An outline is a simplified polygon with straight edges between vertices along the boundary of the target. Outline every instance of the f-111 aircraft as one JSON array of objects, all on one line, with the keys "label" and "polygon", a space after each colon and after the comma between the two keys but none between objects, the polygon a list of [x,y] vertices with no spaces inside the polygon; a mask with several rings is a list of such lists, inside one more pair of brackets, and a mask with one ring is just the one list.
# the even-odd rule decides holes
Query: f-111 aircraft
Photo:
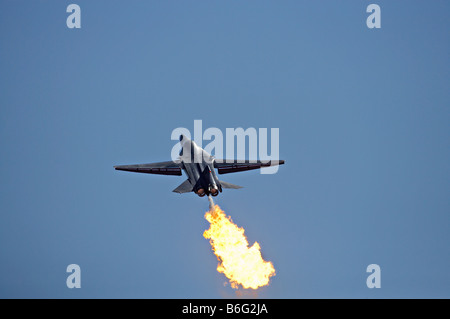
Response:
[{"label": "f-111 aircraft", "polygon": [[193,141],[183,135],[180,135],[180,143],[182,147],[179,158],[174,161],[161,162],[145,164],[113,166],[117,170],[142,173],[181,176],[183,170],[186,174],[188,179],[172,191],[180,194],[183,193],[193,192],[201,197],[208,195],[216,196],[223,190],[221,188],[238,189],[243,187],[219,180],[214,169],[217,169],[219,174],[224,174],[245,171],[284,164],[284,160],[271,161],[265,162],[260,161],[238,160],[229,160],[217,159],[201,148]]}]

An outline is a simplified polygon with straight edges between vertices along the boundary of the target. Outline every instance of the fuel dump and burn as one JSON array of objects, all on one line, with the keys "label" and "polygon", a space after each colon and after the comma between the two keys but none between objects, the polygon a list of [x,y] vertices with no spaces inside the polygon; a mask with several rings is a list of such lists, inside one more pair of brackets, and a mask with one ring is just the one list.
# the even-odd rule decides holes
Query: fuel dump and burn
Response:
[{"label": "fuel dump and burn", "polygon": [[209,240],[213,250],[219,261],[217,271],[224,274],[230,281],[231,285],[234,289],[238,289],[240,284],[244,289],[256,289],[268,285],[271,277],[275,275],[275,270],[272,263],[263,259],[260,250],[260,245],[256,242],[250,247],[247,239],[244,233],[244,229],[239,227],[222,211],[218,205],[214,205],[210,196],[210,210],[204,215],[210,224],[210,228],[204,232],[203,236]]}]

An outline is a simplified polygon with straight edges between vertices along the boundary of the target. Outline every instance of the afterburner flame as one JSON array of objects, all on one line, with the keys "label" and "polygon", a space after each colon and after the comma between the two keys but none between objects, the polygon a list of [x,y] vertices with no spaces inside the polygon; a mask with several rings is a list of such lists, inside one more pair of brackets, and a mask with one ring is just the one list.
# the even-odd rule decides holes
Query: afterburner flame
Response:
[{"label": "afterburner flame", "polygon": [[275,276],[275,270],[271,262],[264,261],[261,255],[259,243],[255,242],[250,248],[247,239],[244,234],[244,229],[239,227],[232,222],[231,217],[229,217],[222,211],[218,205],[215,205],[204,215],[210,224],[210,228],[204,232],[203,236],[210,241],[213,250],[219,261],[217,271],[224,274],[230,281],[232,287],[236,289],[241,285],[246,289],[250,288],[255,289],[263,286],[268,285],[271,276]]}]

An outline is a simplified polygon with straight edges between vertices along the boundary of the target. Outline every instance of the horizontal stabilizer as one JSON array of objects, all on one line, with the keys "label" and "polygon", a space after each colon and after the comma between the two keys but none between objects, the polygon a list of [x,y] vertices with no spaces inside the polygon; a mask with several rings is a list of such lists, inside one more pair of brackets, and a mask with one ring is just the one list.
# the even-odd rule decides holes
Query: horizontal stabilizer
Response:
[{"label": "horizontal stabilizer", "polygon": [[174,188],[173,192],[180,193],[186,193],[191,192],[193,191],[193,187],[189,180],[187,180],[184,182],[175,189]]},{"label": "horizontal stabilizer", "polygon": [[237,185],[222,181],[219,181],[221,185],[223,188],[234,189],[239,189],[244,187]]}]

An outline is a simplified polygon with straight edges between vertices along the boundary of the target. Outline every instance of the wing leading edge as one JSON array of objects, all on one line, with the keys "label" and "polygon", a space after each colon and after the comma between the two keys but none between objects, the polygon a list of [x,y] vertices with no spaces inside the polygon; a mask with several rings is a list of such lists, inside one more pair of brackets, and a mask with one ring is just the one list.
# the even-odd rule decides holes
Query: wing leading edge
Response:
[{"label": "wing leading edge", "polygon": [[218,174],[224,174],[244,171],[258,169],[264,167],[268,167],[273,166],[280,165],[284,164],[285,160],[280,160],[264,162],[260,161],[261,160],[256,161],[244,160],[246,161],[240,160],[220,160],[222,161],[214,160],[214,167],[218,169]]},{"label": "wing leading edge", "polygon": [[169,175],[182,176],[181,166],[176,162],[170,161],[165,162],[161,162],[144,164],[125,165],[113,166],[117,170],[141,173],[154,174],[165,175]]}]

